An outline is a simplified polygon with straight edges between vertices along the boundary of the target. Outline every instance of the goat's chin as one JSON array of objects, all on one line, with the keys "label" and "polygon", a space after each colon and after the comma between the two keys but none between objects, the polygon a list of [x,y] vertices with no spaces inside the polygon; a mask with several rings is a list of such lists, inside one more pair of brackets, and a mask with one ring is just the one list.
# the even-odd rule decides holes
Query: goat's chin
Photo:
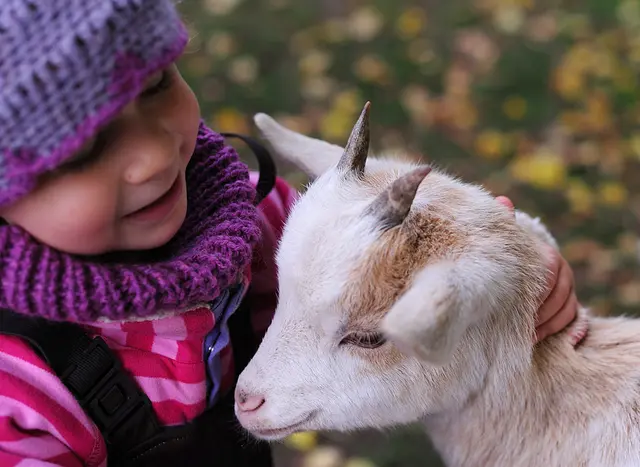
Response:
[{"label": "goat's chin", "polygon": [[305,431],[307,430],[298,430],[282,429],[280,430],[272,430],[256,431],[246,430],[255,438],[264,441],[275,442],[284,440],[287,437],[295,433]]},{"label": "goat's chin", "polygon": [[281,440],[292,434],[297,432],[308,431],[312,429],[313,421],[317,414],[316,412],[312,412],[303,417],[299,417],[298,421],[279,424],[270,423],[263,420],[248,418],[241,415],[236,415],[243,428],[256,438],[267,441],[276,441]]}]

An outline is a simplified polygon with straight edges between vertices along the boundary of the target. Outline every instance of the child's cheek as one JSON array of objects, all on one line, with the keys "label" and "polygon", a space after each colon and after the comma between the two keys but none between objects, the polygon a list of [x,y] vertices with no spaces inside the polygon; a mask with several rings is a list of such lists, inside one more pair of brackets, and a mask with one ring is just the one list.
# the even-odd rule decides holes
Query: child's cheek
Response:
[{"label": "child's cheek", "polygon": [[117,247],[118,233],[118,208],[117,189],[110,188],[105,181],[79,181],[66,179],[67,183],[54,183],[30,194],[9,210],[7,219],[10,223],[20,226],[41,242],[62,251],[73,254],[100,254]]}]

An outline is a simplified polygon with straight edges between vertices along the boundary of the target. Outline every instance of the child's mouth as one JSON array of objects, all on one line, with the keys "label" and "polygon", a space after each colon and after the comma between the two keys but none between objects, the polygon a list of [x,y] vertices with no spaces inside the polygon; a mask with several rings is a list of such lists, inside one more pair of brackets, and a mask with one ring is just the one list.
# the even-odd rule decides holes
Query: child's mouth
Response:
[{"label": "child's mouth", "polygon": [[167,192],[155,201],[144,207],[125,216],[126,219],[141,222],[152,222],[161,220],[168,216],[173,210],[179,199],[183,189],[182,177],[179,173],[174,182]]}]

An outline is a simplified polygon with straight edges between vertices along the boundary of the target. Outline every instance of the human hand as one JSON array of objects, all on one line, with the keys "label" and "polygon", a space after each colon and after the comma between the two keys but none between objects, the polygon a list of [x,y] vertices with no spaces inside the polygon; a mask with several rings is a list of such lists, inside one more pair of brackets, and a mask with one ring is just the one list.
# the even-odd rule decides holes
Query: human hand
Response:
[{"label": "human hand", "polygon": [[[579,304],[575,292],[573,271],[568,263],[555,248],[549,247],[547,258],[547,265],[549,269],[547,280],[546,289],[542,298],[542,304],[538,311],[536,323],[536,342],[563,330],[576,319]],[[495,199],[513,212],[514,206],[510,199],[504,196],[499,196]]]}]

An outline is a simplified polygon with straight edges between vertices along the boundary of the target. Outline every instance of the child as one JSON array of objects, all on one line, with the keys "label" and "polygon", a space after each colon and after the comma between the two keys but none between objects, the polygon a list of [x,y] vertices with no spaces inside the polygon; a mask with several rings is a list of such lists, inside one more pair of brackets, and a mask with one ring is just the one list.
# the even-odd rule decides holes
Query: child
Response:
[{"label": "child", "polygon": [[[0,309],[0,465],[103,466],[168,465],[271,466],[269,447],[248,443],[233,418],[233,388],[236,377],[250,358],[275,309],[276,279],[273,251],[295,192],[280,178],[257,210],[254,206],[256,178],[219,136],[202,123],[196,99],[174,65],[188,39],[170,0],[1,0],[0,5],[0,175]],[[554,251],[549,296],[541,308],[541,336],[561,330],[576,316],[571,270]]]}]

